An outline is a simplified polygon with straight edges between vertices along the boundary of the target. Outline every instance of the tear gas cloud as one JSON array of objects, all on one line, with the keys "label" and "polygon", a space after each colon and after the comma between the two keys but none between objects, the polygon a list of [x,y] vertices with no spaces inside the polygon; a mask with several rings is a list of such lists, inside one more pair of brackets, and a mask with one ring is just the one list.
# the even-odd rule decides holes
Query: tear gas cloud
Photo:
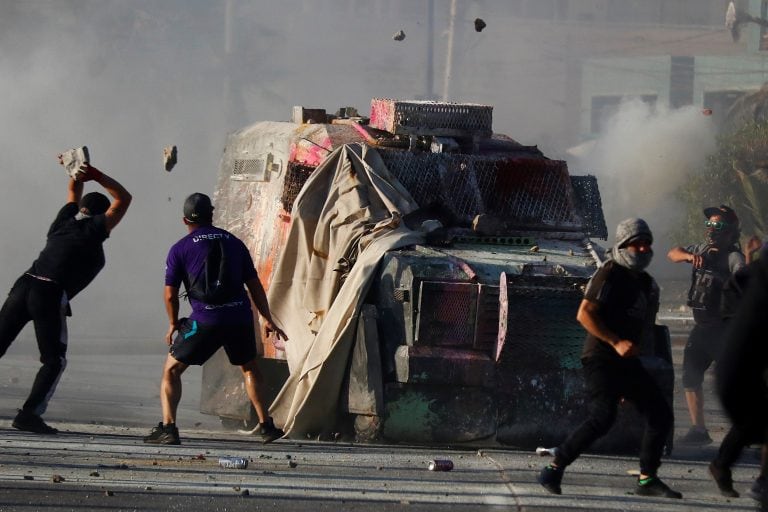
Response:
[{"label": "tear gas cloud", "polygon": [[[0,288],[6,290],[31,263],[43,245],[48,225],[66,198],[66,177],[54,156],[61,150],[87,144],[93,165],[120,180],[135,197],[130,210],[105,245],[108,265],[95,281],[72,302],[74,317],[69,321],[71,338],[161,337],[166,324],[162,303],[164,261],[169,245],[186,233],[180,217],[183,198],[194,190],[212,193],[219,159],[227,133],[257,120],[287,120],[292,105],[334,109],[349,105],[366,112],[371,97],[427,98],[427,1],[383,0],[373,2],[331,1],[242,2],[237,0],[204,2],[131,0],[32,2],[4,1],[0,10],[0,70],[0,113],[5,122],[0,144],[0,162],[5,180],[0,208],[5,241],[0,247]],[[497,131],[515,129],[514,137],[531,142],[546,129],[534,121],[540,113],[516,111],[514,124],[503,113],[524,96],[524,90],[499,87],[502,68],[496,64],[490,73],[480,73],[505,45],[503,33],[491,26],[480,35],[474,28],[475,13],[460,10],[450,100],[493,103],[497,113]],[[435,76],[439,76],[444,59],[448,11],[437,2],[435,12]],[[179,162],[171,174],[164,171],[162,149],[177,144]],[[409,36],[399,43],[390,38],[399,29]],[[442,79],[431,86],[439,98]]]},{"label": "tear gas cloud", "polygon": [[594,174],[598,179],[609,236],[608,244],[613,244],[613,231],[618,222],[627,217],[640,217],[646,220],[654,233],[655,256],[651,272],[670,273],[670,267],[665,264],[665,256],[672,243],[668,235],[685,213],[674,192],[686,181],[688,174],[704,165],[706,157],[715,150],[715,129],[711,116],[704,116],[699,108],[689,107],[673,110],[657,106],[653,107],[637,99],[628,99],[621,104],[616,112],[608,119],[602,136],[589,146],[587,150],[570,165],[572,171]]},{"label": "tear gas cloud", "polygon": [[[213,192],[218,163],[227,133],[258,120],[288,120],[292,105],[329,109],[352,105],[366,114],[371,97],[438,100],[445,91],[449,100],[494,105],[494,129],[556,158],[575,141],[562,139],[562,117],[547,114],[564,109],[562,72],[569,64],[574,46],[551,40],[552,28],[546,20],[520,20],[506,1],[458,2],[454,33],[448,38],[449,2],[434,1],[434,23],[429,23],[428,0],[286,0],[281,2],[228,0],[195,1],[181,0],[64,0],[50,3],[9,0],[0,5],[0,98],[0,114],[4,122],[0,144],[0,165],[5,179],[0,207],[4,241],[0,248],[0,289],[8,290],[16,277],[26,270],[44,244],[45,231],[66,197],[66,177],[55,158],[58,151],[86,144],[90,148],[92,164],[120,180],[135,197],[131,209],[106,243],[107,267],[74,302],[69,337],[107,340],[112,337],[150,338],[156,344],[167,327],[162,301],[164,263],[169,245],[186,233],[180,217],[183,198],[193,191]],[[599,174],[609,223],[629,214],[646,215],[653,224],[668,217],[648,205],[657,200],[667,214],[664,196],[703,155],[711,133],[692,112],[650,114],[628,104],[583,170]],[[163,147],[177,145],[179,162],[170,174],[163,169]],[[627,205],[629,191],[644,189],[635,211],[622,211],[615,205]],[[481,33],[474,26],[478,16],[488,23]],[[401,41],[391,39],[401,29],[408,36]]]}]

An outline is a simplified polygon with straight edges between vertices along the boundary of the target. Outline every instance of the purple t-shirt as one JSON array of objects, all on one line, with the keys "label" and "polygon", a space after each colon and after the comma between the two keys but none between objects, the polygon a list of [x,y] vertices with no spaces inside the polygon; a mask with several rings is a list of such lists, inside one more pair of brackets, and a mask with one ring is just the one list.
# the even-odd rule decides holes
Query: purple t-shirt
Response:
[{"label": "purple t-shirt", "polygon": [[[220,239],[224,241],[228,264],[227,269],[234,282],[246,282],[258,276],[248,249],[242,241],[227,231],[213,226],[201,226],[174,244],[169,251],[166,263],[165,285],[180,288],[183,282],[186,290],[203,268],[208,253],[210,241]],[[217,305],[211,305],[189,298],[192,309],[190,318],[204,324],[245,324],[253,321],[251,305],[246,289],[242,287],[240,295],[228,303]]]}]

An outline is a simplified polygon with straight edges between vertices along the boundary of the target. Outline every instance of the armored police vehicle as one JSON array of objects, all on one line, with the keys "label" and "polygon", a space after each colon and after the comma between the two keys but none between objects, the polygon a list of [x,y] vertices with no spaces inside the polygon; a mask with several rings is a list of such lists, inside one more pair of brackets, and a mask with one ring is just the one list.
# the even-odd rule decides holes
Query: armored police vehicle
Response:
[{"label": "armored police vehicle", "polygon": [[[342,387],[328,390],[340,404],[331,419],[336,433],[353,434],[357,440],[403,441],[429,444],[482,443],[531,446],[558,442],[586,414],[580,361],[584,332],[575,319],[585,285],[600,263],[604,252],[592,240],[608,238],[597,183],[593,176],[572,176],[565,162],[548,158],[535,146],[527,146],[492,130],[492,107],[487,105],[373,98],[369,116],[360,116],[355,108],[345,107],[331,114],[321,109],[294,107],[290,122],[261,121],[229,135],[220,165],[215,193],[215,223],[242,238],[250,249],[264,287],[269,289],[274,269],[283,257],[290,226],[295,222],[293,204],[305,183],[334,151],[349,144],[376,151],[394,181],[405,189],[419,207],[404,219],[413,229],[426,231],[423,242],[384,252],[354,318],[357,328],[353,345],[347,356]],[[252,425],[255,415],[242,386],[241,374],[219,353],[204,366],[202,412],[220,416],[228,426]],[[667,330],[658,325],[655,339],[643,343],[644,359],[672,400],[672,369]],[[289,374],[284,351],[265,338],[261,347],[265,384],[273,398]],[[640,434],[633,410],[620,411],[619,425],[595,449],[616,450],[635,445]]]}]

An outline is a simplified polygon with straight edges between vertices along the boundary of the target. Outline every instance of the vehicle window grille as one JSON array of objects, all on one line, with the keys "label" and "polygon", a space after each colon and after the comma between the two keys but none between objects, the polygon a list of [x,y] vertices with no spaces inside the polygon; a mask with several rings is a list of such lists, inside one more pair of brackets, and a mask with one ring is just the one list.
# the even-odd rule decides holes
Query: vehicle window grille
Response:
[{"label": "vehicle window grille", "polygon": [[472,347],[474,342],[477,307],[478,288],[476,284],[462,283],[431,282],[423,281],[420,286],[420,293],[415,345],[444,346],[461,346]]},{"label": "vehicle window grille", "polygon": [[264,180],[266,161],[263,159],[235,159],[233,167],[232,177],[236,179],[251,179],[256,181],[260,181]]},{"label": "vehicle window grille", "polygon": [[292,206],[296,198],[306,181],[315,169],[315,167],[301,164],[294,162],[289,162],[281,196],[281,202],[284,210],[290,213],[292,210]]},{"label": "vehicle window grille", "polygon": [[488,136],[492,133],[492,115],[493,107],[486,105],[463,103],[457,103],[426,101],[402,101],[379,98],[373,98],[371,106],[371,126],[394,134],[425,133],[438,134],[469,135],[476,134]]},{"label": "vehicle window grille", "polygon": [[481,285],[477,307],[477,317],[474,341],[474,348],[480,350],[490,353],[494,348],[497,342],[499,322],[499,286]]},{"label": "vehicle window grille", "polygon": [[577,219],[573,214],[573,193],[567,168],[563,162],[543,159],[519,158],[490,158],[486,156],[441,154],[422,154],[390,149],[379,149],[381,156],[388,168],[410,193],[419,205],[442,204],[460,220],[468,224],[478,214],[491,214],[505,219],[513,224],[529,226],[576,226]]},{"label": "vehicle window grille", "polygon": [[507,287],[506,335],[500,363],[517,368],[538,369],[581,368],[580,360],[585,332],[575,319],[582,294],[578,288],[556,288],[541,286],[521,286],[511,282]]},{"label": "vehicle window grille", "polygon": [[588,236],[595,237],[606,241],[608,237],[608,232],[603,213],[600,193],[596,177],[588,175],[586,176],[571,176],[571,182],[573,190],[574,200],[574,208],[576,212],[583,220],[585,232]]}]

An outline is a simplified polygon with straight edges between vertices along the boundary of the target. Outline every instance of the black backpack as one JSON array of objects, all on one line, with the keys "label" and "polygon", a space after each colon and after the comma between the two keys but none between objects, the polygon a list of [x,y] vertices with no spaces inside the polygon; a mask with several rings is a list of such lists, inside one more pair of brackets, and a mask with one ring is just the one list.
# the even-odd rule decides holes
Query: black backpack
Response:
[{"label": "black backpack", "polygon": [[187,288],[187,296],[206,304],[221,305],[236,299],[242,288],[242,283],[234,283],[231,276],[227,271],[227,256],[223,239],[210,240],[207,255],[202,269]]}]

